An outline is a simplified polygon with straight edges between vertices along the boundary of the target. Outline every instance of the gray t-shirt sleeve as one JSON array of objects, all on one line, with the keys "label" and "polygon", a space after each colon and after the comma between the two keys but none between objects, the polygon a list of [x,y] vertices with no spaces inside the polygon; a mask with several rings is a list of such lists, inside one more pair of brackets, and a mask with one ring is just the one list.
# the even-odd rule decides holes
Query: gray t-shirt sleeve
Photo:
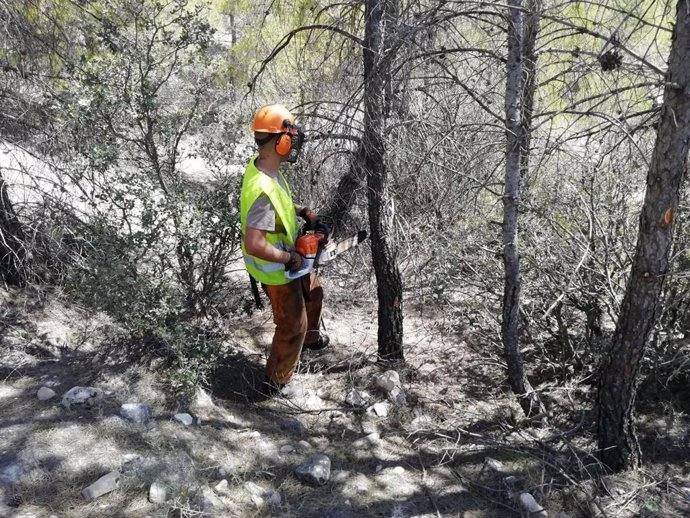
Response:
[{"label": "gray t-shirt sleeve", "polygon": [[271,232],[275,231],[275,211],[269,199],[266,195],[262,195],[255,200],[247,215],[247,226],[255,229],[268,231]]}]

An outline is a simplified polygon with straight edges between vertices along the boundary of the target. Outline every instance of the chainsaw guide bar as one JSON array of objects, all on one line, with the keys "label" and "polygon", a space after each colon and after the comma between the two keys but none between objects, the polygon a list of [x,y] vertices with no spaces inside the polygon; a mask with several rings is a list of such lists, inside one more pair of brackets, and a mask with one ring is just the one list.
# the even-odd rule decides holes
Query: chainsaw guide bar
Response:
[{"label": "chainsaw guide bar", "polygon": [[312,258],[304,257],[304,267],[295,272],[286,271],[285,276],[289,279],[296,279],[308,274],[331,261],[341,254],[357,246],[367,238],[367,232],[361,229],[357,234],[348,238],[342,240],[336,243],[330,241],[324,245],[320,246],[316,256]]}]

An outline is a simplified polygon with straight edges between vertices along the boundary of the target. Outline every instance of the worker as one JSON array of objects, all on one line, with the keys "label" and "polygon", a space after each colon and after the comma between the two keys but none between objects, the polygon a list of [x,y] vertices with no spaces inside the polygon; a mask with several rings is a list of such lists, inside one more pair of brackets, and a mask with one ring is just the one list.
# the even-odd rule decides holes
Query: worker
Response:
[{"label": "worker", "polygon": [[329,345],[329,338],[319,331],[323,294],[318,278],[314,272],[293,280],[286,278],[285,271],[297,272],[303,265],[303,257],[293,248],[298,232],[297,216],[304,218],[309,229],[328,234],[328,229],[311,209],[294,205],[290,188],[280,170],[281,163],[296,161],[304,141],[304,135],[300,127],[296,125],[294,116],[281,104],[262,106],[256,112],[251,126],[259,153],[249,161],[244,173],[240,201],[240,217],[242,237],[242,249],[246,268],[251,277],[261,284],[271,303],[275,330],[266,369],[266,376],[261,385],[264,394],[273,395],[282,390],[292,377],[298,362],[302,349],[319,350]]}]

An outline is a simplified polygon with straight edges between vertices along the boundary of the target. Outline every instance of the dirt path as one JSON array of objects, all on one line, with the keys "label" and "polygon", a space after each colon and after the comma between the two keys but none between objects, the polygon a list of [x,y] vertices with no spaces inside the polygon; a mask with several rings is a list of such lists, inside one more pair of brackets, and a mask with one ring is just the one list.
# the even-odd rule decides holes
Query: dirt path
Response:
[{"label": "dirt path", "polygon": [[[388,399],[374,380],[385,369],[374,362],[375,323],[366,300],[356,304],[332,295],[325,321],[334,345],[327,353],[304,355],[293,397],[257,402],[249,389],[262,371],[272,330],[269,312],[257,312],[232,338],[234,352],[217,371],[213,386],[190,397],[169,396],[154,365],[131,365],[116,327],[103,316],[66,306],[53,297],[41,303],[5,293],[0,371],[0,488],[4,501],[16,506],[0,506],[0,516],[72,517],[101,516],[198,516],[205,505],[209,516],[362,517],[421,517],[456,516],[467,518],[518,516],[495,477],[483,469],[486,456],[495,457],[535,481],[545,476],[536,445],[549,431],[514,426],[517,407],[495,381],[501,370],[470,328],[457,331],[447,316],[411,313],[406,317],[407,366],[398,369],[407,401],[401,405],[389,404],[387,416],[377,416],[365,408]],[[328,455],[331,465],[330,479],[320,487],[296,479],[294,469],[316,453]],[[60,397],[73,386],[92,386],[102,391],[102,399],[94,407],[68,411],[61,406]],[[114,469],[122,474],[117,489],[89,503],[82,497],[81,490]],[[146,425],[135,425],[120,416],[120,404],[137,402],[151,405],[153,417]],[[156,480],[168,489],[167,503],[149,503],[149,488]],[[354,408],[344,402],[353,388],[371,396],[364,408]],[[41,386],[53,388],[57,396],[42,403],[35,394]],[[195,421],[188,427],[172,418],[177,412],[189,412]],[[551,497],[552,517],[568,499]]]}]

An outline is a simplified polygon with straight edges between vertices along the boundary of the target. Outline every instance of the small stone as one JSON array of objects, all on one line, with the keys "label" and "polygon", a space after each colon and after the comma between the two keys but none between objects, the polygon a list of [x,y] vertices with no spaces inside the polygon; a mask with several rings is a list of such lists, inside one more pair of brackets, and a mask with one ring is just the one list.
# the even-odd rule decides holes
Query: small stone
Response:
[{"label": "small stone", "polygon": [[289,418],[281,420],[279,425],[281,430],[298,435],[303,435],[306,430],[304,424],[296,418]]},{"label": "small stone", "polygon": [[308,484],[318,486],[326,484],[330,477],[331,463],[330,458],[323,454],[315,454],[302,464],[295,469],[295,474],[298,479]]},{"label": "small stone", "polygon": [[255,483],[251,481],[248,481],[244,483],[244,487],[247,492],[253,495],[262,495],[264,492],[263,488]]},{"label": "small stone", "polygon": [[193,406],[197,408],[206,408],[213,407],[214,405],[213,401],[210,395],[201,387],[197,387],[194,397]]},{"label": "small stone", "polygon": [[302,398],[307,394],[307,392],[304,386],[300,384],[293,381],[294,382],[289,383],[284,387],[280,390],[280,394],[287,399]]},{"label": "small stone", "polygon": [[384,402],[379,402],[367,408],[367,412],[372,413],[379,417],[384,417],[388,416],[389,410],[389,405]]},{"label": "small stone", "polygon": [[282,446],[281,446],[279,451],[283,454],[287,454],[291,453],[295,450],[294,446],[287,444]]},{"label": "small stone", "polygon": [[399,387],[400,383],[400,379],[399,375],[396,371],[390,370],[376,376],[374,380],[375,385],[380,389],[387,393],[391,392],[394,388]]},{"label": "small stone", "polygon": [[198,504],[202,511],[210,511],[223,509],[224,505],[222,501],[213,491],[209,486],[203,486],[200,491],[197,495]]},{"label": "small stone", "polygon": [[527,515],[528,516],[536,518],[548,518],[548,514],[540,504],[536,500],[530,493],[524,492],[519,495],[518,500],[520,505]]},{"label": "small stone", "polygon": [[388,396],[389,400],[398,406],[406,406],[407,402],[406,396],[403,390],[399,387],[395,387],[389,392]]},{"label": "small stone", "polygon": [[396,466],[392,468],[390,468],[389,472],[398,475],[402,475],[404,474],[406,470],[401,466]]},{"label": "small stone", "polygon": [[312,449],[312,445],[308,442],[306,440],[302,440],[297,443],[297,448],[301,451],[305,452],[310,450]]},{"label": "small stone", "polygon": [[365,407],[368,403],[370,401],[371,397],[369,393],[365,391],[360,391],[353,388],[346,394],[345,401],[350,406],[358,408]]},{"label": "small stone", "polygon": [[75,386],[67,391],[63,396],[61,402],[64,407],[68,410],[72,409],[74,407],[91,407],[102,399],[102,392],[99,390],[92,387],[85,387]]},{"label": "small stone", "polygon": [[121,475],[119,471],[113,471],[103,476],[87,487],[82,490],[81,494],[87,501],[91,501],[118,488],[119,480]]},{"label": "small stone", "polygon": [[370,446],[377,445],[380,441],[380,436],[377,432],[373,432],[361,438],[356,440],[352,443],[353,447],[358,448],[364,448]]},{"label": "small stone", "polygon": [[214,491],[218,493],[225,493],[229,491],[229,484],[227,480],[228,479],[224,479],[214,486]]},{"label": "small stone", "polygon": [[168,499],[168,493],[167,488],[162,482],[157,480],[152,483],[149,489],[149,493],[148,498],[151,503],[155,503],[160,504],[165,503]]},{"label": "small stone", "polygon": [[189,426],[192,425],[194,421],[192,416],[190,414],[186,413],[179,413],[174,415],[174,419],[179,422],[185,426]]},{"label": "small stone", "polygon": [[120,415],[124,418],[138,425],[146,424],[150,420],[152,412],[150,405],[139,403],[127,403],[120,406]]},{"label": "small stone", "polygon": [[311,443],[313,447],[320,450],[324,450],[328,448],[330,446],[330,442],[328,438],[324,436],[320,436],[318,437],[314,437],[311,439]]},{"label": "small stone", "polygon": [[46,401],[52,398],[56,395],[55,391],[47,387],[41,387],[37,392],[37,398],[41,401]]},{"label": "small stone", "polygon": [[7,484],[16,484],[20,480],[23,473],[23,470],[20,464],[17,462],[11,461],[13,462],[0,463],[0,482]]}]

